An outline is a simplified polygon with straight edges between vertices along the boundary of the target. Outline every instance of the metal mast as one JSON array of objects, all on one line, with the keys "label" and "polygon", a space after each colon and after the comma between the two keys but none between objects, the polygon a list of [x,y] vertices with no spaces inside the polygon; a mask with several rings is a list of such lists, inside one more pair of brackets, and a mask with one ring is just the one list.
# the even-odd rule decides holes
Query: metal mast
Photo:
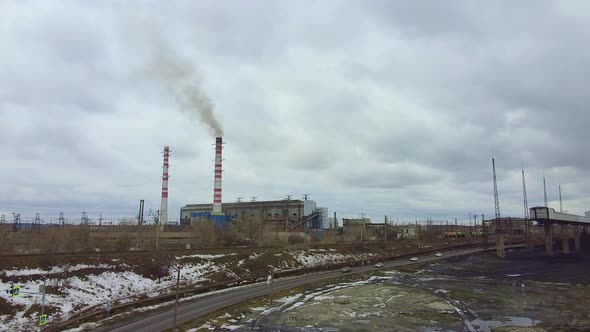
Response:
[{"label": "metal mast", "polygon": [[529,216],[528,201],[526,188],[525,175],[524,169],[522,169],[522,173],[523,193],[523,198],[524,218],[528,220]]},{"label": "metal mast", "polygon": [[560,209],[560,213],[563,213],[562,195],[561,191],[561,187],[559,184],[559,193]]},{"label": "metal mast", "polygon": [[499,219],[501,215],[500,212],[499,198],[497,184],[496,172],[495,165],[495,161],[492,157],[493,175],[494,197],[495,205],[495,219]]},{"label": "metal mast", "polygon": [[543,178],[544,194],[544,206],[547,207],[548,207],[547,193],[546,188],[546,182],[545,178]]}]

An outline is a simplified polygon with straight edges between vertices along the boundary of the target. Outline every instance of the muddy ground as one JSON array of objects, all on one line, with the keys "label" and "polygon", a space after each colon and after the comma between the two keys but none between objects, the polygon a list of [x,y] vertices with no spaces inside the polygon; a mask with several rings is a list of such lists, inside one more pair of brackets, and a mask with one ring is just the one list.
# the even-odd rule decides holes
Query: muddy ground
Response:
[{"label": "muddy ground", "polygon": [[255,300],[186,326],[186,330],[294,331],[590,331],[590,256],[571,255],[548,258],[537,252],[513,251],[504,260],[496,258],[490,253],[455,258],[431,264],[417,265],[396,270],[380,270],[371,274],[352,276],[344,276],[339,280],[328,283],[311,285],[276,295],[271,305],[269,298]]}]

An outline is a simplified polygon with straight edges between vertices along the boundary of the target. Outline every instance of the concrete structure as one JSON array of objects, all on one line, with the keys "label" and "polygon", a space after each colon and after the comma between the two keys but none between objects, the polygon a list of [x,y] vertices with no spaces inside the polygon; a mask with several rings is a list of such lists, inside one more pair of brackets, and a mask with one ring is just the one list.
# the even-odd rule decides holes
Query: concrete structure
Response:
[{"label": "concrete structure", "polygon": [[409,225],[405,226],[399,226],[397,227],[401,228],[399,233],[397,233],[397,238],[400,239],[416,239],[417,237],[417,227],[414,225]]},{"label": "concrete structure", "polygon": [[364,224],[366,225],[371,224],[371,219],[369,218],[342,218],[343,226],[356,226]]},{"label": "concrete structure", "polygon": [[505,252],[504,243],[507,239],[509,242],[511,238],[518,237],[525,237],[530,236],[530,220],[524,218],[506,217],[503,217],[490,220],[484,220],[482,224],[482,233],[487,233],[484,235],[495,238],[496,244],[496,253],[498,257],[503,258],[505,257]]},{"label": "concrete structure", "polygon": [[317,207],[316,202],[311,200],[304,200],[303,203],[303,214],[306,215],[310,215],[316,211]]},{"label": "concrete structure", "polygon": [[506,257],[505,256],[504,239],[504,234],[500,233],[497,233],[496,236],[496,251],[497,257],[502,258]]},{"label": "concrete structure", "polygon": [[214,184],[214,196],[212,210],[212,215],[218,215],[222,214],[222,144],[222,137],[217,137],[215,147],[215,161]]},{"label": "concrete structure", "polygon": [[330,218],[328,214],[328,208],[324,207],[319,207],[315,210],[320,213],[319,214],[319,223],[321,228],[324,229],[330,229]]},{"label": "concrete structure", "polygon": [[590,226],[590,217],[588,212],[585,213],[585,216],[581,216],[558,212],[551,208],[545,207],[534,207],[530,209],[531,219],[544,226],[545,234],[545,239],[546,255],[553,256],[553,227],[558,224],[560,228],[560,235],[562,243],[562,252],[566,254],[570,253],[569,240],[572,236],[573,238],[576,252],[580,249],[581,226],[585,228]]},{"label": "concrete structure", "polygon": [[163,153],[164,157],[163,158],[163,166],[162,185],[161,200],[160,217],[159,217],[161,226],[168,223],[168,191],[169,169],[169,157],[170,153],[169,146],[165,146]]}]

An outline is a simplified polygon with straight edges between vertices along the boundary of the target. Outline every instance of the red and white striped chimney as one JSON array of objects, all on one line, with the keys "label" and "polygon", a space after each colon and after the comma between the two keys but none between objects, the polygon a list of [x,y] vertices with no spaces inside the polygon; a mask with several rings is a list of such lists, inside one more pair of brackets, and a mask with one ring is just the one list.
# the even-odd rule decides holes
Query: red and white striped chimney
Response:
[{"label": "red and white striped chimney", "polygon": [[168,190],[169,168],[169,157],[170,153],[169,146],[165,146],[163,152],[164,156],[163,163],[162,189],[161,201],[160,216],[160,225],[164,225],[168,223]]},{"label": "red and white striped chimney", "polygon": [[222,144],[222,137],[216,137],[215,152],[215,158],[214,193],[214,197],[212,214],[222,214],[222,210],[221,206],[222,200]]}]

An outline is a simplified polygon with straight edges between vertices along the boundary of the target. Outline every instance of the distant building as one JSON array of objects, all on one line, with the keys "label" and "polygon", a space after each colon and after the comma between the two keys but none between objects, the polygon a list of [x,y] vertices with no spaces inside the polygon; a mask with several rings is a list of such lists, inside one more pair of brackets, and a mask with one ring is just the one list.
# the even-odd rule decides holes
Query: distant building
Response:
[{"label": "distant building", "polygon": [[355,226],[364,224],[366,225],[371,224],[371,219],[369,218],[344,218],[342,219],[343,223],[343,226]]},{"label": "distant building", "polygon": [[417,237],[417,230],[416,226],[412,225],[406,225],[408,226],[395,227],[398,229],[397,238],[400,239],[416,239]]}]

